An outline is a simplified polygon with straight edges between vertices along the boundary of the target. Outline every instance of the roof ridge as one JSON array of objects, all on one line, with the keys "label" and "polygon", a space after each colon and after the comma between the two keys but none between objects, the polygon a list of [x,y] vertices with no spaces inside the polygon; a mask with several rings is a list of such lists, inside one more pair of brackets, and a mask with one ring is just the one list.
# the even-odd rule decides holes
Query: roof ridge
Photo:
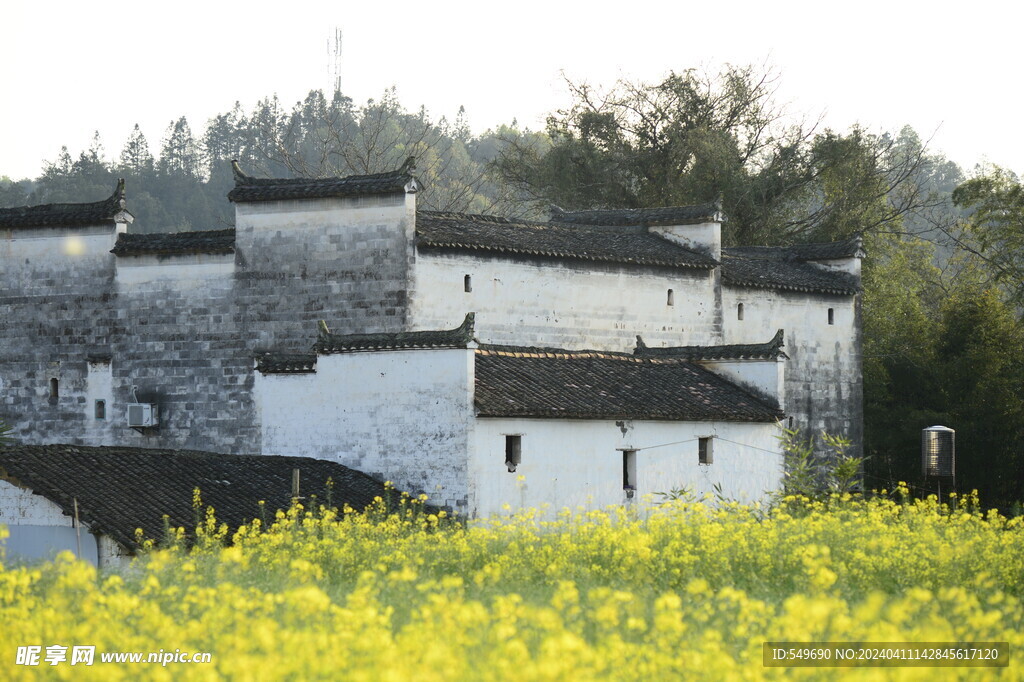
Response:
[{"label": "roof ridge", "polygon": [[59,202],[44,204],[0,208],[0,226],[11,227],[40,227],[112,222],[119,212],[126,211],[126,198],[125,181],[122,177],[117,182],[113,193],[104,199],[91,202]]},{"label": "roof ridge", "polygon": [[592,219],[596,225],[639,225],[643,226],[681,224],[709,221],[714,222],[723,222],[727,219],[722,210],[722,196],[712,201],[688,205],[608,209],[593,209],[574,211],[566,211],[555,205],[548,207],[552,221],[567,224],[583,224]]},{"label": "roof ridge", "polygon": [[336,177],[306,178],[258,178],[245,173],[236,159],[231,161],[231,165],[235,186],[228,194],[228,200],[235,202],[249,202],[355,196],[379,194],[392,194],[418,191],[419,185],[412,173],[416,167],[415,156],[410,156],[398,169],[372,174],[358,174]]},{"label": "roof ridge", "polygon": [[784,329],[778,329],[772,339],[764,343],[743,344],[692,345],[688,346],[660,347],[648,347],[643,341],[641,336],[637,335],[637,344],[633,352],[637,357],[670,357],[695,361],[702,359],[708,360],[717,359],[776,359],[780,357],[788,357],[782,349],[784,345]]},{"label": "roof ridge", "polygon": [[326,354],[342,352],[433,348],[466,348],[474,341],[475,313],[469,311],[459,327],[446,330],[429,330],[348,334],[337,334],[331,332],[325,321],[320,320],[317,340],[313,348],[317,354]]},{"label": "roof ridge", "polygon": [[352,174],[344,176],[334,176],[282,178],[271,177],[263,178],[253,176],[244,172],[236,159],[231,161],[232,172],[236,186],[248,186],[274,184],[280,184],[339,181],[351,181],[392,178],[410,174],[416,167],[416,161],[414,156],[409,156],[398,169],[366,174]]}]

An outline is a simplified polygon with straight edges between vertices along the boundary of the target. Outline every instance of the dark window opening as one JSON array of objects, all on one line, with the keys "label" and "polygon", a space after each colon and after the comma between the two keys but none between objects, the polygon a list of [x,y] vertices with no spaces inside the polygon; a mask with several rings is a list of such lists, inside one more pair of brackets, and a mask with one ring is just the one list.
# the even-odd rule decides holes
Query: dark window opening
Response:
[{"label": "dark window opening", "polygon": [[739,303],[737,307],[737,319],[741,321],[744,319],[744,303]]},{"label": "dark window opening", "polygon": [[834,309],[829,307],[828,312],[828,324],[830,325],[834,325]]},{"label": "dark window opening", "polygon": [[674,293],[672,289],[668,289],[667,294],[667,305],[669,306],[673,306],[674,304]]},{"label": "dark window opening", "polygon": [[94,416],[96,420],[105,420],[106,416],[105,404],[105,400],[97,399],[99,400],[95,400],[94,407]]},{"label": "dark window opening", "polygon": [[505,435],[505,464],[509,472],[515,472],[518,466],[521,462],[521,435]]},{"label": "dark window opening", "polygon": [[788,427],[789,429],[793,429],[794,425],[794,417],[790,416],[788,419]]},{"label": "dark window opening", "polygon": [[709,465],[713,463],[713,441],[712,437],[701,437],[699,440],[699,464]]},{"label": "dark window opening", "polygon": [[472,282],[471,275],[467,274],[464,277],[464,291],[468,293],[472,291]]},{"label": "dark window opening", "polygon": [[51,378],[49,384],[49,397],[52,399],[57,399],[59,396],[59,383],[57,378]]},{"label": "dark window opening", "polygon": [[622,463],[623,489],[628,492],[636,491],[636,450],[622,450]]}]

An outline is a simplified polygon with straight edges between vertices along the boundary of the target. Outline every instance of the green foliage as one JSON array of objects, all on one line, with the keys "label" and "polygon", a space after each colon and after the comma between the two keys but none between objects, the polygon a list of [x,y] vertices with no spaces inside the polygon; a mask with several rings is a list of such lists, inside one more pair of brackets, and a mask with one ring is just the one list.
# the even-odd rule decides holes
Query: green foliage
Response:
[{"label": "green foliage", "polygon": [[875,136],[855,127],[846,135],[828,131],[821,132],[788,123],[774,100],[775,77],[748,67],[729,66],[715,76],[692,70],[672,74],[658,84],[622,82],[603,95],[587,85],[569,83],[574,99],[572,107],[548,118],[549,147],[509,141],[494,165],[504,180],[538,203],[552,202],[568,210],[599,208],[630,208],[702,203],[721,196],[728,219],[722,236],[726,244],[761,244],[836,238],[891,225],[922,202],[914,176],[923,161],[923,150],[888,136]]},{"label": "green foliage", "polygon": [[815,439],[801,437],[800,430],[783,428],[779,439],[782,446],[784,470],[782,496],[798,496],[813,500],[826,499],[833,495],[842,495],[850,493],[860,486],[863,458],[852,456],[846,453],[851,443],[848,439],[822,432],[820,436],[820,447],[816,448]]},{"label": "green foliage", "polygon": [[978,246],[977,253],[993,271],[997,279],[1007,290],[1017,304],[1024,303],[1024,187],[1017,176],[1008,170],[994,166],[962,184],[953,193],[953,201],[960,207],[971,210],[969,221],[970,233],[977,241]]}]

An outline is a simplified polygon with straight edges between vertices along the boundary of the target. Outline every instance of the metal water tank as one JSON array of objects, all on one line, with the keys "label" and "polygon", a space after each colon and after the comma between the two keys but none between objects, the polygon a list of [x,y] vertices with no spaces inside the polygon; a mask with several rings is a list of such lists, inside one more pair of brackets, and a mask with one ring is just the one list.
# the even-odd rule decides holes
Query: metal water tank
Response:
[{"label": "metal water tank", "polygon": [[953,478],[955,471],[955,430],[944,426],[937,425],[922,429],[922,445],[921,449],[922,457],[922,473],[925,477],[942,478]]}]

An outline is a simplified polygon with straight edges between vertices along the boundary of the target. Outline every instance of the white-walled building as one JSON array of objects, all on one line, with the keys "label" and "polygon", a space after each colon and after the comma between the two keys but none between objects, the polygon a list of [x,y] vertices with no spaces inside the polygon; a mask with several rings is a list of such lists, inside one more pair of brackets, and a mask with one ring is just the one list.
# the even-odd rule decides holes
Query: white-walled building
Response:
[{"label": "white-walled building", "polygon": [[[396,172],[331,179],[256,179],[236,169],[235,229],[171,234],[132,234],[123,185],[105,202],[0,209],[0,302],[10,323],[0,330],[0,414],[21,442],[314,457],[356,469],[474,516],[520,506],[604,505],[678,487],[706,493],[717,485],[729,498],[756,499],[778,486],[782,472],[777,419],[795,428],[844,434],[861,447],[859,240],[784,248],[722,248],[722,210],[716,205],[554,214],[547,224],[416,210],[417,183],[409,164]],[[129,405],[151,405],[152,422],[128,424]]]}]

